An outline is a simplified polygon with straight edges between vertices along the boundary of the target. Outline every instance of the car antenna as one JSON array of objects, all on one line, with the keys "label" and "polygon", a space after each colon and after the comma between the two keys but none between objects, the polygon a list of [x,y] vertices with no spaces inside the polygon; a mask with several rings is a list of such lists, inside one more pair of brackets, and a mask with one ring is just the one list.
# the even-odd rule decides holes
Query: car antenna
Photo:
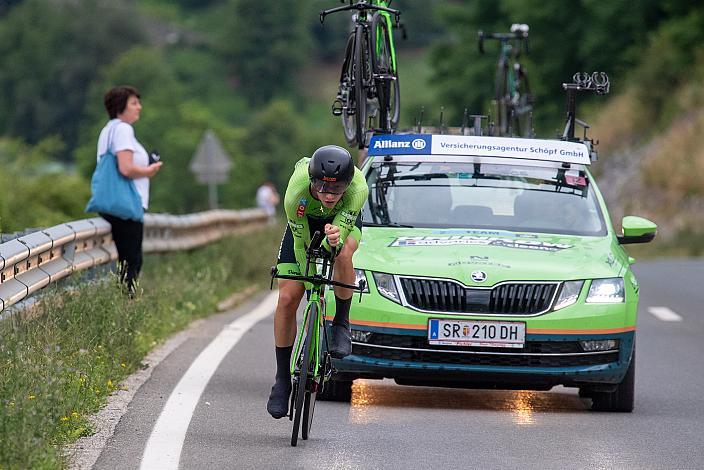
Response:
[{"label": "car antenna", "polygon": [[460,135],[465,135],[465,130],[467,126],[468,122],[468,108],[466,107],[465,106],[464,110],[462,123]]},{"label": "car antenna", "polygon": [[422,106],[421,109],[419,118],[417,120],[417,133],[419,134],[421,133],[421,129],[424,112],[424,106]]},{"label": "car antenna", "polygon": [[440,111],[440,120],[439,133],[442,134],[444,133],[444,120],[443,116],[444,112],[444,106],[441,106]]}]

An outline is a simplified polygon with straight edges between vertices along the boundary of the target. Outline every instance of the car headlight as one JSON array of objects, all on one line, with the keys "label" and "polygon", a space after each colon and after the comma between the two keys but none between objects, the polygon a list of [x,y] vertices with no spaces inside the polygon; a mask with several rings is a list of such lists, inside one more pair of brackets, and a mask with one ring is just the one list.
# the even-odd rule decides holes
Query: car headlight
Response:
[{"label": "car headlight", "polygon": [[580,280],[581,281],[567,281],[563,283],[558,297],[553,310],[558,310],[576,303],[582,289],[584,281]]},{"label": "car headlight", "polygon": [[374,279],[378,292],[384,297],[397,303],[401,304],[400,296],[396,287],[393,275],[384,273],[373,272]]},{"label": "car headlight", "polygon": [[362,293],[369,293],[369,284],[366,277],[365,271],[362,269],[358,269],[354,268],[355,276],[355,280],[354,284],[359,285],[360,280],[363,280],[365,283],[365,287],[363,291],[362,289]]},{"label": "car headlight", "polygon": [[586,299],[586,303],[620,303],[625,301],[625,292],[623,278],[608,278],[606,279],[598,279],[592,280],[588,295]]}]

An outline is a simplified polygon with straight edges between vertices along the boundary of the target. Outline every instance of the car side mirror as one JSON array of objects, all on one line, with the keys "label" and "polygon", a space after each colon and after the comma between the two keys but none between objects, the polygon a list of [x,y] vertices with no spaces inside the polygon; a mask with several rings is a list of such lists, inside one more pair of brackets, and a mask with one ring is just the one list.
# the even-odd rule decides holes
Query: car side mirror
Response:
[{"label": "car side mirror", "polygon": [[646,243],[653,240],[657,231],[657,225],[653,222],[647,219],[635,216],[625,216],[622,220],[622,225],[623,235],[617,237],[620,244]]}]

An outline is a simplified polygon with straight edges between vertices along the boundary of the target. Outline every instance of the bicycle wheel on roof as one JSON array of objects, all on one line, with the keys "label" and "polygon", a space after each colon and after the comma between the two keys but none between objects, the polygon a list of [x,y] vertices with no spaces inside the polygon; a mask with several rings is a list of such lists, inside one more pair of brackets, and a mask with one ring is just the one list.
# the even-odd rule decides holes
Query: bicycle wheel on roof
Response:
[{"label": "bicycle wheel on roof", "polygon": [[379,118],[378,127],[384,131],[391,131],[396,129],[400,116],[400,92],[398,78],[393,50],[393,41],[391,36],[390,21],[387,15],[375,13],[372,19],[371,35],[372,39],[372,61],[379,104]]},{"label": "bicycle wheel on roof", "polygon": [[364,148],[366,142],[367,120],[367,105],[368,89],[371,83],[371,68],[369,43],[366,32],[365,27],[357,24],[355,32],[354,73],[355,116],[356,126],[356,136],[357,144],[360,149]]}]

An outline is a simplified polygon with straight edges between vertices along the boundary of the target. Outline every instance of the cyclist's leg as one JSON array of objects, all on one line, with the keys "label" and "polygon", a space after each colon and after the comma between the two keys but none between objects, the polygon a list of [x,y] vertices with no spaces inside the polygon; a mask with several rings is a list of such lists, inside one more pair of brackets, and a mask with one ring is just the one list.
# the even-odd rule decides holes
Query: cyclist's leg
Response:
[{"label": "cyclist's leg", "polygon": [[[291,390],[290,369],[290,362],[296,331],[296,311],[304,293],[304,285],[297,281],[280,279],[278,283],[279,289],[279,298],[274,319],[274,328],[275,348],[277,368],[275,380],[267,405],[267,410],[274,418],[278,419],[286,415],[288,410],[288,401]],[[300,273],[300,269],[296,263],[293,248],[293,238],[288,225],[280,247],[277,266],[279,273],[295,275]]]},{"label": "cyclist's leg", "polygon": [[[332,341],[330,354],[334,357],[341,358],[351,354],[351,345],[349,321],[349,311],[351,305],[353,290],[336,286],[334,288],[335,295],[336,311],[331,330]],[[361,218],[358,218],[355,227],[345,241],[342,251],[338,254],[335,264],[334,279],[345,284],[354,284],[355,278],[354,268],[352,262],[352,256],[357,249],[361,238]]]}]

